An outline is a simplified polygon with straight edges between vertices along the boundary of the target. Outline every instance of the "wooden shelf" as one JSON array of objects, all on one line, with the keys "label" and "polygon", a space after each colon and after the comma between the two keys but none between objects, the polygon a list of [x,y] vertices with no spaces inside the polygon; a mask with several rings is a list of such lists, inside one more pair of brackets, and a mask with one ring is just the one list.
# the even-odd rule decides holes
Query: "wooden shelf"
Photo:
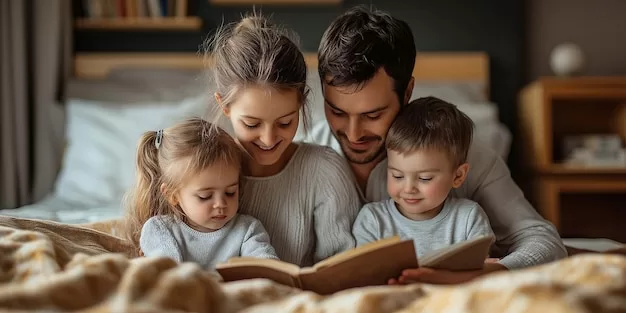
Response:
[{"label": "wooden shelf", "polygon": [[[623,167],[585,167],[569,165],[561,164],[556,164],[544,169],[540,169],[541,174],[561,174],[568,175],[566,174],[577,175],[582,174],[595,175],[593,174],[602,175],[609,175],[613,174],[618,175],[626,175],[626,165]],[[626,181],[625,184],[626,187]]]},{"label": "wooden shelf", "polygon": [[[613,166],[583,166],[563,163],[569,156],[564,146],[566,138],[570,136],[601,135],[617,135],[626,141],[626,77],[603,77],[542,78],[525,87],[520,93],[518,111],[520,130],[519,136],[525,155],[524,159],[533,181],[531,193],[538,209],[545,218],[552,222],[562,235],[583,235],[579,231],[587,229],[589,236],[616,236],[623,233],[621,226],[615,220],[622,221],[626,214],[623,208],[626,197],[626,164]],[[595,218],[603,215],[603,219]]]},{"label": "wooden shelf", "polygon": [[322,5],[341,4],[344,0],[255,0],[209,0],[209,3],[215,5],[264,5],[262,4],[271,5]]},{"label": "wooden shelf", "polygon": [[92,30],[172,30],[181,31],[188,30],[192,31],[201,29],[202,21],[200,18],[190,16],[188,17],[166,17],[152,18],[148,17],[144,18],[82,18],[75,20],[75,25],[77,29]]},{"label": "wooden shelf", "polygon": [[[604,134],[618,134],[626,141],[626,77],[596,78],[586,78],[558,79],[544,79],[533,83],[522,90],[519,100],[520,136],[524,145],[525,157],[536,169],[552,171],[552,166],[565,159],[561,146],[566,136]],[[556,171],[565,172],[570,171],[557,167]]]}]

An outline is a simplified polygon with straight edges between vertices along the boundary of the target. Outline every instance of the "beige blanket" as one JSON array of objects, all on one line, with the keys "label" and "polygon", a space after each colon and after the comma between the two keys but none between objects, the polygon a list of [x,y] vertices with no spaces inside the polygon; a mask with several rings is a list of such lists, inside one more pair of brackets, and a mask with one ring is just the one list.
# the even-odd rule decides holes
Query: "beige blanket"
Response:
[{"label": "beige blanket", "polygon": [[0,217],[0,309],[5,312],[42,311],[115,312],[380,312],[552,312],[626,312],[626,257],[618,255],[581,254],[562,261],[530,269],[492,275],[467,284],[451,287],[416,285],[401,287],[374,287],[349,290],[326,297],[282,286],[262,279],[223,284],[216,281],[211,275],[192,264],[177,264],[167,259],[139,258],[132,254],[129,246],[121,239],[112,235],[108,224],[86,225],[92,228],[72,226],[49,222]]}]

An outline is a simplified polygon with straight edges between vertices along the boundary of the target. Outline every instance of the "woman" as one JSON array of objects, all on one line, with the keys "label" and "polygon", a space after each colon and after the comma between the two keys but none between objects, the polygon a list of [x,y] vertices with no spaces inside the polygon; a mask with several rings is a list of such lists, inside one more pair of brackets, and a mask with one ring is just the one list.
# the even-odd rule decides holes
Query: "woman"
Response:
[{"label": "woman", "polygon": [[247,153],[243,166],[243,181],[241,195],[241,212],[256,217],[266,228],[278,255],[282,260],[306,267],[356,245],[351,233],[351,227],[361,205],[356,185],[345,160],[330,148],[293,142],[299,122],[300,114],[304,114],[308,90],[306,84],[307,68],[302,54],[294,42],[280,29],[261,17],[254,16],[245,18],[237,24],[227,26],[216,35],[211,53],[214,60],[214,77],[217,87],[215,97],[220,111],[215,118],[226,117],[232,125],[234,136]]}]

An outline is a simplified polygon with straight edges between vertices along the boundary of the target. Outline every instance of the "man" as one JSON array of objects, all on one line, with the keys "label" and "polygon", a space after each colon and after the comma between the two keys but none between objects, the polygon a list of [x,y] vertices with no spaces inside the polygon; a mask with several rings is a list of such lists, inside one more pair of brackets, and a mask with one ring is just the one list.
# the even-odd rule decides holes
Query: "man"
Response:
[{"label": "man", "polygon": [[[325,104],[325,115],[328,123],[315,124],[312,134],[314,142],[331,146],[347,158],[366,202],[383,200],[389,197],[386,190],[387,164],[384,143],[387,132],[400,107],[409,102],[414,84],[412,73],[414,66],[416,50],[412,32],[407,23],[380,11],[371,11],[359,6],[339,16],[328,28],[323,35],[318,52],[319,63],[318,67]],[[535,211],[511,177],[508,168],[501,158],[492,151],[475,141],[472,145],[468,158],[470,166],[469,174],[463,185],[453,192],[454,196],[468,198],[478,202],[486,211],[497,240],[494,251],[504,257],[498,260],[485,262],[484,270],[460,273],[421,268],[406,270],[400,281],[418,281],[434,283],[460,283],[493,271],[521,268],[549,262],[565,257],[567,252],[555,228]]]}]

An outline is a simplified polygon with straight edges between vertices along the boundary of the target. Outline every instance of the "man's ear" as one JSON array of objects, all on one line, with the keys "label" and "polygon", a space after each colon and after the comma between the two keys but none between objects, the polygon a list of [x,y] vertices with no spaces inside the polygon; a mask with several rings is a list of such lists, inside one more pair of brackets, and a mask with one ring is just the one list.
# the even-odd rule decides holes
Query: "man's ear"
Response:
[{"label": "man's ear", "polygon": [[465,164],[462,164],[457,168],[455,172],[455,176],[453,182],[453,188],[459,188],[463,183],[467,176],[469,169],[469,164],[467,163],[463,163]]},{"label": "man's ear", "polygon": [[227,116],[228,117],[230,113],[227,107],[226,108],[223,104],[221,95],[217,92],[215,92],[214,95],[215,99],[217,103],[220,107],[225,116]]},{"label": "man's ear", "polygon": [[404,105],[408,104],[411,99],[412,94],[414,86],[414,83],[415,81],[413,77],[412,76],[409,82],[405,91],[404,98]]}]

